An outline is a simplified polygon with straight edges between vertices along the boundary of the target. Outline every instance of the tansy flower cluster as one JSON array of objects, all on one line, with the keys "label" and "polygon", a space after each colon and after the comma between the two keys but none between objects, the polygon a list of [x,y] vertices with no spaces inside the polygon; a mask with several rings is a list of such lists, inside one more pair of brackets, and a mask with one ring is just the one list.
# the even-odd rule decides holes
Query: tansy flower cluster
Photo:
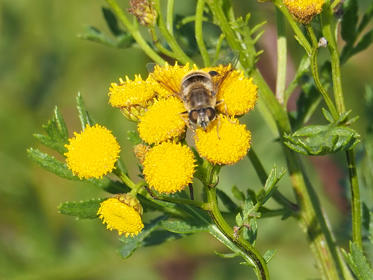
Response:
[{"label": "tansy flower cluster", "polygon": [[325,3],[325,0],[283,0],[284,3],[288,9],[290,13],[294,16],[297,21],[303,24],[307,24],[311,22],[314,16],[315,16],[321,13],[323,4]]},{"label": "tansy flower cluster", "polygon": [[207,129],[198,128],[193,132],[195,148],[199,155],[213,164],[222,165],[236,163],[245,156],[250,146],[251,135],[244,124],[240,124],[237,118],[253,109],[257,98],[257,87],[250,78],[245,77],[242,71],[232,69],[230,65],[199,69],[195,66],[166,65],[164,66],[155,66],[154,70],[145,80],[136,75],[134,81],[128,78],[120,79],[118,83],[112,83],[109,92],[109,102],[112,106],[120,109],[127,118],[138,122],[137,129],[143,144],[136,146],[135,152],[143,166],[143,173],[145,180],[149,186],[160,193],[168,194],[183,190],[188,184],[192,183],[196,166],[196,162],[192,148],[186,144],[185,137],[189,124],[187,110],[179,95],[183,78],[189,73],[196,70],[208,73],[214,70],[213,81],[217,86],[216,95],[216,103],[217,117],[208,125]]}]

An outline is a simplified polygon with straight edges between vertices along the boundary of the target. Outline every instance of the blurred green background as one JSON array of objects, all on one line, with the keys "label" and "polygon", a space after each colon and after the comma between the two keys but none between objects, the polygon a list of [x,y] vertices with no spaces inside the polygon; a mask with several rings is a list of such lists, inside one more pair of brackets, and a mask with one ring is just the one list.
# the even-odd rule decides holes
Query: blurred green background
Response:
[{"label": "blurred green background", "polygon": [[[110,83],[125,75],[132,77],[136,73],[146,74],[145,64],[149,61],[138,48],[119,50],[79,39],[76,35],[83,32],[86,25],[92,25],[109,34],[101,12],[104,1],[51,1],[1,0],[0,5],[0,244],[0,279],[216,279],[254,279],[251,269],[238,264],[240,259],[221,259],[212,252],[226,252],[225,248],[207,234],[200,234],[159,246],[138,250],[130,259],[122,260],[117,252],[119,242],[116,233],[108,231],[98,220],[77,220],[57,213],[57,205],[67,200],[81,200],[108,195],[92,186],[83,183],[67,181],[47,172],[29,160],[26,155],[26,148],[38,145],[32,134],[41,131],[41,127],[49,118],[55,105],[59,106],[69,127],[70,134],[80,129],[74,102],[77,92],[81,92],[88,108],[95,120],[111,129],[120,141],[122,149],[121,156],[135,179],[136,169],[132,148],[126,138],[126,130],[135,126],[124,119],[120,112],[108,105],[107,93]],[[273,279],[316,279],[318,275],[304,235],[292,218],[282,222],[274,218],[260,221],[258,246],[261,252],[271,248],[278,250],[269,267]],[[348,237],[349,221],[346,212],[345,194],[342,183],[346,172],[342,154],[332,158],[320,158],[305,162],[333,226],[338,235],[337,241],[343,244]],[[361,114],[364,104],[364,85],[372,82],[373,64],[373,46],[364,52],[352,58],[343,71],[347,107]],[[252,1],[234,1],[238,15],[255,10],[254,21],[267,19],[266,32],[260,44],[265,51],[260,64],[267,80],[271,81],[275,72],[274,10],[271,4],[259,4]],[[280,167],[285,166],[275,137],[265,125],[258,111],[254,112],[244,119],[253,134],[253,144],[268,170],[275,164]],[[234,166],[224,168],[220,185],[228,190],[234,184],[243,189],[248,186],[258,188],[260,184],[252,170],[250,162],[246,159]],[[194,13],[195,1],[176,1],[176,14],[188,15]],[[296,64],[300,49],[290,35],[289,48],[294,56],[289,56],[289,74]],[[282,192],[292,197],[287,177],[280,183]],[[356,128],[364,135],[367,120],[363,116]],[[368,4],[368,0],[359,2],[363,8]],[[128,1],[121,1],[124,7]]]}]

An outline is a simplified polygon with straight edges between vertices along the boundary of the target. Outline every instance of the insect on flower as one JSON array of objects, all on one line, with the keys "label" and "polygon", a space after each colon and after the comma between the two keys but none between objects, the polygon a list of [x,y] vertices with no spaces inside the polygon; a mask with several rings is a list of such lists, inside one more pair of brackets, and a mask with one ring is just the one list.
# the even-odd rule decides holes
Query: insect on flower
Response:
[{"label": "insect on flower", "polygon": [[182,77],[180,85],[178,85],[178,90],[173,89],[173,87],[167,84],[167,79],[157,79],[155,80],[170,91],[182,101],[186,110],[182,115],[187,116],[187,120],[190,128],[194,130],[200,127],[205,130],[212,121],[216,118],[217,114],[216,107],[224,101],[222,100],[217,100],[217,96],[219,92],[220,88],[224,81],[234,69],[230,66],[222,67],[223,71],[207,70],[202,69],[200,70],[191,70]]}]

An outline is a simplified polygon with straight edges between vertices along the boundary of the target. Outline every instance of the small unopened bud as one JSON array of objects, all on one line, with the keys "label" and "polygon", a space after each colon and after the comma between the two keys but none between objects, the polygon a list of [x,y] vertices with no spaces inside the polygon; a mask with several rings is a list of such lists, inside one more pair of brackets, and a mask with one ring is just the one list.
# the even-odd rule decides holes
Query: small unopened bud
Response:
[{"label": "small unopened bud", "polygon": [[128,11],[135,16],[140,24],[146,26],[154,26],[156,22],[157,17],[157,13],[153,6],[153,5],[152,1],[146,0],[131,0],[129,4],[130,4],[130,9],[129,7]]},{"label": "small unopened bud", "polygon": [[134,147],[134,153],[136,157],[139,161],[142,164],[145,159],[145,156],[149,149],[150,148],[146,145],[142,144],[139,144]]},{"label": "small unopened bud", "polygon": [[313,17],[321,13],[323,4],[324,4],[325,0],[285,0],[283,1],[289,11],[294,17],[297,21],[303,24],[308,24],[312,21]]}]

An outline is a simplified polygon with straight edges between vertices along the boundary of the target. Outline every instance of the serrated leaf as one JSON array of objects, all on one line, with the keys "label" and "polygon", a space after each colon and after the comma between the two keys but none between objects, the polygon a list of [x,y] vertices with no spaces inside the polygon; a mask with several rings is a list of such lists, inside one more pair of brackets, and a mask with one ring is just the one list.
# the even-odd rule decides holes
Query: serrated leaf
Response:
[{"label": "serrated leaf", "polygon": [[235,203],[233,201],[225,192],[219,189],[216,189],[217,196],[218,196],[224,205],[228,210],[228,211],[233,213],[237,212],[237,211],[240,207]]},{"label": "serrated leaf", "polygon": [[276,254],[277,250],[271,249],[269,250],[268,250],[264,253],[263,257],[266,263],[270,263],[269,262],[273,257]]},{"label": "serrated leaf", "polygon": [[122,236],[119,240],[121,241],[122,245],[119,250],[120,254],[123,258],[127,258],[131,256],[134,252],[137,249],[146,245],[146,239],[150,237],[152,232],[158,229],[160,225],[163,220],[167,219],[167,216],[160,216],[144,226],[144,229],[137,235],[132,237],[128,237]]},{"label": "serrated leaf", "polygon": [[267,200],[271,197],[276,190],[277,189],[276,184],[279,182],[286,172],[286,170],[283,170],[278,173],[277,168],[275,167],[274,166],[269,174],[264,187],[257,195],[257,199],[260,204],[260,205],[264,205]]},{"label": "serrated leaf", "polygon": [[65,178],[71,180],[77,180],[78,178],[72,174],[72,173],[67,167],[65,163],[59,161],[55,158],[37,149],[31,148],[30,147],[27,151],[28,156],[34,161],[42,167],[50,172],[51,172],[63,178]]},{"label": "serrated leaf", "polygon": [[161,222],[161,227],[164,229],[171,232],[182,234],[189,234],[198,232],[207,231],[208,229],[208,224],[203,224],[193,220],[188,220],[188,221],[176,219],[169,219]]},{"label": "serrated leaf", "polygon": [[238,187],[234,185],[231,190],[233,195],[237,200],[241,201],[245,201],[245,197],[244,193],[237,188]]},{"label": "serrated leaf", "polygon": [[119,27],[117,19],[115,15],[110,9],[103,7],[102,8],[102,12],[105,20],[109,28],[113,35],[117,36],[122,34],[125,32]]},{"label": "serrated leaf", "polygon": [[354,148],[360,141],[360,135],[354,130],[348,127],[342,126],[337,126],[333,125],[313,125],[304,127],[291,134],[284,135],[285,140],[284,144],[294,151],[307,155],[322,155],[344,151]]},{"label": "serrated leaf", "polygon": [[76,98],[77,107],[79,119],[81,124],[82,130],[84,130],[87,125],[91,125],[90,126],[94,125],[94,122],[89,115],[88,111],[86,110],[84,102],[82,97],[80,93],[79,92]]},{"label": "serrated leaf", "polygon": [[344,252],[345,257],[348,264],[351,270],[358,280],[369,280],[373,279],[373,271],[370,265],[359,246],[356,244],[352,242],[350,242],[350,252],[348,253]]},{"label": "serrated leaf", "polygon": [[59,213],[66,215],[73,216],[79,219],[92,219],[97,218],[97,212],[99,208],[102,201],[106,200],[106,198],[101,198],[99,199],[93,199],[85,201],[73,202],[69,201],[62,203],[58,206],[58,209]]},{"label": "serrated leaf", "polygon": [[346,0],[343,4],[343,16],[341,24],[341,33],[342,37],[345,42],[352,42],[355,40],[356,36],[356,32],[358,20],[358,5],[357,0]]}]

